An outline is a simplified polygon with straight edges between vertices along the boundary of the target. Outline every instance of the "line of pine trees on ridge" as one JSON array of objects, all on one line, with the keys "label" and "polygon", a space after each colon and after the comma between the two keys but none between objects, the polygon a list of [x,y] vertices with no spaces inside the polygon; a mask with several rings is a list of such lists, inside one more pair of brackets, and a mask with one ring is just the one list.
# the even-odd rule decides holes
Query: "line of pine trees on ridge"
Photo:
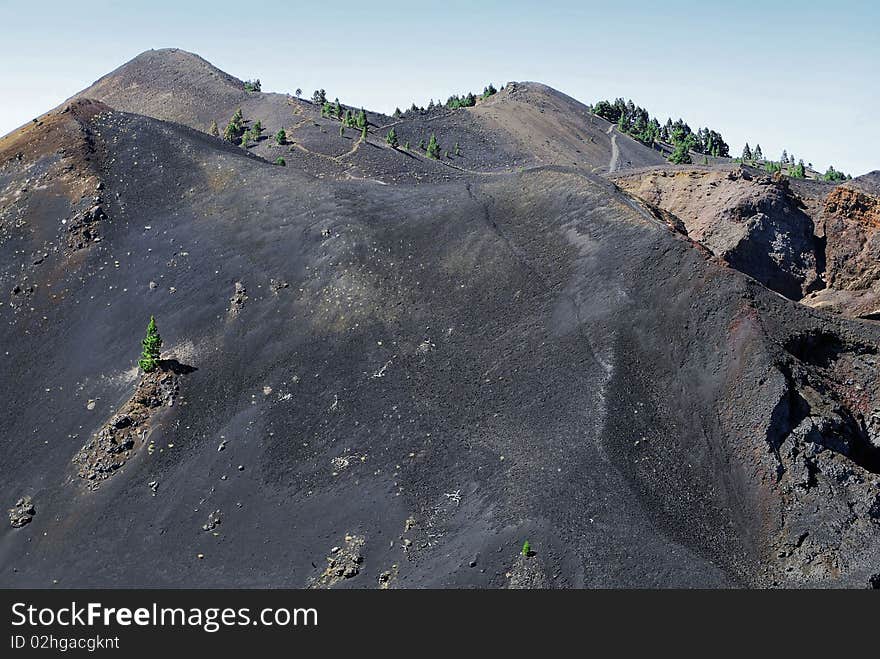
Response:
[{"label": "line of pine trees on ridge", "polygon": [[[496,94],[499,90],[495,88],[493,84],[489,83],[480,95],[472,92],[462,95],[453,94],[447,100],[445,104],[440,103],[430,99],[427,107],[420,107],[413,103],[409,109],[401,112],[400,108],[396,108],[393,117],[400,118],[408,114],[422,114],[429,113],[437,108],[445,108],[451,110],[467,107],[471,107],[475,106],[478,100],[484,100]],[[502,85],[501,90],[505,89]]]},{"label": "line of pine trees on ridge", "polygon": [[689,151],[716,157],[729,157],[729,147],[719,132],[706,128],[702,128],[695,132],[681,118],[674,122],[670,118],[662,125],[655,117],[651,117],[646,109],[634,104],[632,100],[617,98],[612,102],[603,99],[590,108],[593,113],[611,122],[616,123],[620,131],[631,136],[644,144],[651,146],[657,143],[665,143],[674,147],[670,160],[674,162],[691,163]]}]

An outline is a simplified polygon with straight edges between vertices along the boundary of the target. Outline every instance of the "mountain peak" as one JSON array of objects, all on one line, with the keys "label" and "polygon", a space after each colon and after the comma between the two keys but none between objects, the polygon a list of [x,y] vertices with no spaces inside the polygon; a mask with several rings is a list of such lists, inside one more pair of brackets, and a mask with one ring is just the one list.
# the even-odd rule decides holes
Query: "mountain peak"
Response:
[{"label": "mountain peak", "polygon": [[118,109],[203,128],[215,117],[214,107],[222,107],[224,112],[247,97],[242,81],[214,66],[199,55],[177,48],[146,50],[101,78],[73,98],[92,98]]}]

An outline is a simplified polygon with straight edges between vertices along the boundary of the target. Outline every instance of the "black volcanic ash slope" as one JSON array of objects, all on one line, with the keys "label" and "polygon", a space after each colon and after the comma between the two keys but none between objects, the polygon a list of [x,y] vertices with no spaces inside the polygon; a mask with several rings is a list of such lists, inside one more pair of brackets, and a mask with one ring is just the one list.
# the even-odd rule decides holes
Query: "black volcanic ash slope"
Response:
[{"label": "black volcanic ash slope", "polygon": [[[78,104],[0,142],[0,266],[2,335],[0,496],[10,506],[30,495],[35,512],[29,524],[0,533],[0,581],[7,586],[285,586],[385,587],[866,585],[877,571],[880,548],[875,427],[878,330],[869,324],[826,316],[778,296],[712,258],[604,180],[560,166],[385,185],[372,181],[318,179],[305,159],[280,168],[195,130],[91,104]],[[149,314],[156,315],[177,390],[149,410],[123,466],[93,490],[71,461],[95,432],[121,423],[139,377],[133,363]],[[73,220],[90,228],[89,241],[69,241]],[[528,560],[517,555],[526,538],[536,552]]]}]

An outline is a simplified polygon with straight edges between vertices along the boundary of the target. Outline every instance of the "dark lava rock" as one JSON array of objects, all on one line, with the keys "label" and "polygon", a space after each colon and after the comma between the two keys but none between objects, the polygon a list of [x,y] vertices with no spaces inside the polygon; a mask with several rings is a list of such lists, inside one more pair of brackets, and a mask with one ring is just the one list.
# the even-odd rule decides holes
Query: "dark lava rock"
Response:
[{"label": "dark lava rock", "polygon": [[173,371],[166,369],[164,364],[160,363],[160,368],[150,373],[143,374],[134,394],[106,424],[96,432],[87,444],[78,452],[72,461],[78,466],[78,475],[92,483],[92,488],[96,487],[99,482],[106,479],[126,464],[133,449],[142,444],[151,419],[162,406],[170,407],[179,388],[177,377]]},{"label": "dark lava rock", "polygon": [[222,523],[222,514],[219,509],[214,511],[209,514],[207,522],[202,526],[203,531],[209,532],[214,530],[218,526]]},{"label": "dark lava rock", "polygon": [[31,522],[36,512],[32,502],[31,497],[27,496],[21,498],[16,501],[15,506],[8,511],[11,526],[15,528],[23,527]]}]

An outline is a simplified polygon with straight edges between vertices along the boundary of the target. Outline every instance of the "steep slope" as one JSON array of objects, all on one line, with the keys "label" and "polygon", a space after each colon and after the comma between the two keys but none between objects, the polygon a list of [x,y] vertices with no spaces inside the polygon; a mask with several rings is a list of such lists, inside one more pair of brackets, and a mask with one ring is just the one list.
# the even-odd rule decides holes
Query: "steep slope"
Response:
[{"label": "steep slope", "polygon": [[[880,559],[877,488],[880,411],[875,360],[880,330],[794,305],[717,262],[606,181],[573,169],[555,167],[391,185],[316,178],[307,161],[281,168],[196,130],[103,108],[76,121],[90,137],[101,240],[71,245],[61,221],[76,209],[44,203],[64,169],[53,170],[31,188],[36,172],[61,154],[36,147],[46,133],[13,136],[0,162],[0,276],[7,285],[26,274],[32,287],[25,303],[13,289],[0,311],[2,345],[0,496],[11,505],[29,495],[35,513],[29,524],[0,533],[0,581],[7,586],[304,586],[574,586],[867,585]],[[167,345],[159,377],[141,378],[133,364],[147,318],[154,313]],[[526,562],[517,555],[526,537],[537,554]]]},{"label": "steep slope", "polygon": [[627,135],[620,134],[612,124],[588,112],[586,106],[572,98],[543,84],[528,82],[508,84],[504,91],[475,108],[474,113],[485,122],[505,130],[535,156],[540,163],[589,168],[598,173],[665,163],[664,155],[641,144]]},{"label": "steep slope", "polygon": [[114,108],[176,122],[206,131],[213,118],[219,121],[231,115],[235,109],[250,98],[242,81],[221,71],[197,55],[178,49],[163,49],[146,51],[101,78],[75,97],[99,100]]},{"label": "steep slope", "polygon": [[[542,165],[554,165],[578,168],[589,173],[606,173],[611,170],[660,164],[666,161],[663,155],[618,132],[613,126],[603,119],[589,113],[583,104],[543,84],[532,82],[508,82],[501,91],[471,108],[452,110],[439,106],[426,113],[407,112],[394,126],[403,139],[415,145],[424,140],[432,133],[448,148],[458,143],[462,152],[461,166],[480,171],[512,170],[523,167]],[[451,163],[460,164],[454,157]]]}]

